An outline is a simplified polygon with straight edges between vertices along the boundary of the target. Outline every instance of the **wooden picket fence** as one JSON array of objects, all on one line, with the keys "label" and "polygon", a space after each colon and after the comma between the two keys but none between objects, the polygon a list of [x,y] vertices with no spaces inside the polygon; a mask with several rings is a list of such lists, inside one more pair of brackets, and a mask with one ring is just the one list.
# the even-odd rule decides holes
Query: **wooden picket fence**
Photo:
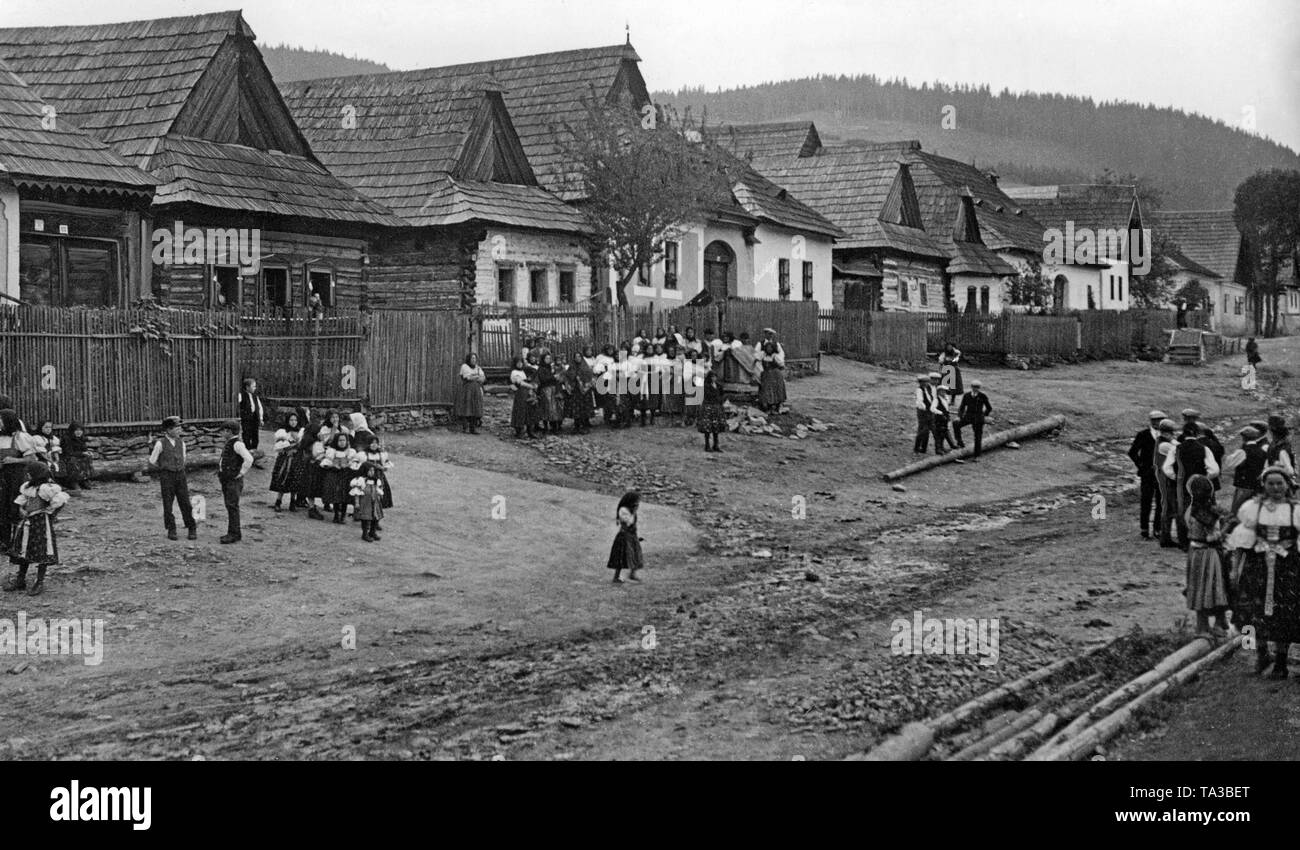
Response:
[{"label": "wooden picket fence", "polygon": [[899,365],[923,363],[926,359],[926,317],[920,313],[866,311],[837,309],[819,311],[819,335],[822,351],[880,363]]},{"label": "wooden picket fence", "polygon": [[1071,358],[1077,355],[1080,343],[1080,325],[1077,319],[1071,316],[1036,316],[1010,313],[1005,316],[1005,339],[1007,347],[1006,353],[1024,355],[1038,355],[1051,358]]},{"label": "wooden picket fence", "polygon": [[232,414],[239,382],[241,336],[236,315],[227,312],[144,309],[94,309],[15,305],[0,307],[0,390],[30,426],[47,419],[61,426],[73,421],[121,427],[156,425],[161,416],[175,414],[190,420],[217,420]]},{"label": "wooden picket fence", "polygon": [[360,310],[351,310],[316,319],[304,317],[290,318],[246,315],[239,318],[240,326],[245,338],[241,348],[241,369],[244,377],[257,377],[261,393],[277,402],[303,402],[329,405],[357,402],[365,396],[361,380],[361,362],[365,341],[364,318]]},{"label": "wooden picket fence", "polygon": [[449,311],[384,311],[371,313],[364,362],[368,403],[373,407],[425,405],[449,405],[453,402],[459,368],[470,348],[471,321],[467,315]]}]

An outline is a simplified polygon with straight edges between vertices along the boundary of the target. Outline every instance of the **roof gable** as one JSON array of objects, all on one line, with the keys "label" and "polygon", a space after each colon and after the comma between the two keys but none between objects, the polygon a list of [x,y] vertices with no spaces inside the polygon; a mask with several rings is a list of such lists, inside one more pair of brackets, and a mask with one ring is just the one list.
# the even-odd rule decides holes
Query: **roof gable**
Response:
[{"label": "roof gable", "polygon": [[880,221],[918,229],[924,229],[915,187],[912,180],[909,166],[905,163],[898,163],[896,174],[879,214]]},{"label": "roof gable", "polygon": [[[1226,280],[1237,280],[1237,271],[1243,244],[1242,236],[1235,223],[1232,209],[1223,210],[1179,211],[1160,210],[1152,215],[1152,225],[1177,244],[1183,258]],[[1192,271],[1196,270],[1176,258],[1177,262]]]},{"label": "roof gable", "polygon": [[822,148],[822,141],[814,123],[810,121],[794,121],[752,124],[724,125],[709,132],[718,144],[740,157],[756,160],[772,157],[809,157]]},{"label": "roof gable", "polygon": [[1004,190],[1008,196],[1022,204],[1044,225],[1065,231],[1068,225],[1075,229],[1086,227],[1095,231],[1105,229],[1127,230],[1142,227],[1140,206],[1135,187],[1130,185],[1092,184],[1073,184],[1053,186],[1009,187]]}]

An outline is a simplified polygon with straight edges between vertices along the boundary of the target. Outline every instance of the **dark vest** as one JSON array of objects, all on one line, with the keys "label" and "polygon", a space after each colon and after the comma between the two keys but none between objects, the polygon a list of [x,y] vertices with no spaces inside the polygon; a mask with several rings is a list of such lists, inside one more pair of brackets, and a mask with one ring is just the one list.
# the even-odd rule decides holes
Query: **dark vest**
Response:
[{"label": "dark vest", "polygon": [[159,469],[171,472],[177,472],[184,471],[184,456],[183,437],[173,446],[167,437],[160,438],[161,448],[157,463]]},{"label": "dark vest", "polygon": [[1195,475],[1206,475],[1207,471],[1204,457],[1206,448],[1199,440],[1185,440],[1177,446],[1177,462],[1181,469],[1181,476],[1184,481],[1188,480]]},{"label": "dark vest", "polygon": [[1283,439],[1270,442],[1266,454],[1266,459],[1268,466],[1278,462],[1282,451],[1285,451],[1291,458],[1293,463],[1295,463],[1295,456],[1288,439]]},{"label": "dark vest", "polygon": [[243,464],[243,459],[234,449],[235,443],[239,441],[239,437],[232,437],[224,446],[219,464],[219,481],[228,482],[236,479]]},{"label": "dark vest", "polygon": [[1235,487],[1250,490],[1259,490],[1259,477],[1266,465],[1266,454],[1257,441],[1244,445],[1245,458],[1238,466],[1234,472],[1233,483]]}]

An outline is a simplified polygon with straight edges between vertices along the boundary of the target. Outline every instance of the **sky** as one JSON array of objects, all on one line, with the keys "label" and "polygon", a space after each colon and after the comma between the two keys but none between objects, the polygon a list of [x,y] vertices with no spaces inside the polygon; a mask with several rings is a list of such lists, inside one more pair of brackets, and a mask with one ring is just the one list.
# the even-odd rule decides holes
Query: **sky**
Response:
[{"label": "sky", "polygon": [[702,85],[711,89],[820,74],[873,74],[885,78],[989,85],[994,90],[1055,92],[1176,107],[1244,126],[1300,152],[1300,2],[1289,0],[865,0],[745,0],[340,0],[137,0],[121,5],[95,0],[0,0],[0,26],[68,25],[193,14],[239,7],[261,42],[319,48],[382,62],[398,70],[623,42],[628,30],[652,91]]}]

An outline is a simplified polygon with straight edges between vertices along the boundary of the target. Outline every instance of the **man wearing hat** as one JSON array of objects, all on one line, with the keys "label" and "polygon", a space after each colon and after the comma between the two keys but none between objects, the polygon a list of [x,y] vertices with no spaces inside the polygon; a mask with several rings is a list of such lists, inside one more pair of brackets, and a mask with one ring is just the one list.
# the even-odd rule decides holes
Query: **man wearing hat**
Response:
[{"label": "man wearing hat", "polygon": [[965,445],[960,435],[962,428],[967,425],[972,426],[974,438],[974,449],[971,460],[977,460],[982,451],[982,438],[986,416],[992,413],[991,404],[982,390],[982,381],[977,379],[970,382],[970,390],[963,395],[958,409],[958,419],[956,430],[959,446]]},{"label": "man wearing hat", "polygon": [[1176,424],[1172,419],[1164,418],[1157,425],[1158,433],[1153,453],[1152,471],[1156,479],[1159,509],[1157,513],[1159,542],[1162,548],[1178,548],[1171,534],[1171,525],[1176,524],[1177,499],[1174,493],[1175,482],[1164,472],[1164,466],[1167,459],[1172,456],[1177,447]]},{"label": "man wearing hat", "polygon": [[1159,424],[1168,417],[1161,410],[1151,410],[1148,416],[1149,425],[1137,432],[1128,451],[1128,455],[1136,467],[1140,483],[1140,513],[1139,517],[1140,535],[1143,539],[1150,539],[1149,524],[1153,506],[1156,518],[1158,522],[1162,508],[1161,496],[1154,463],[1155,449],[1160,437]]},{"label": "man wearing hat", "polygon": [[1234,492],[1230,515],[1235,516],[1242,505],[1260,492],[1260,476],[1266,465],[1266,451],[1262,433],[1253,426],[1245,426],[1238,432],[1241,439],[1241,447],[1225,459],[1224,470],[1232,469]]},{"label": "man wearing hat", "polygon": [[[1217,464],[1222,465],[1225,452],[1224,447],[1212,430],[1200,422],[1200,412],[1193,408],[1188,408],[1181,411],[1185,427],[1189,423],[1197,425],[1198,433],[1198,438],[1205,447],[1209,449]],[[1219,481],[1215,480],[1215,490],[1219,489]]]},{"label": "man wearing hat", "polygon": [[918,386],[915,392],[915,404],[917,420],[917,427],[914,445],[914,454],[925,454],[932,428],[931,411],[933,404],[933,393],[930,387],[930,379],[928,375],[922,374],[916,377]]},{"label": "man wearing hat", "polygon": [[154,444],[148,461],[150,469],[156,471],[160,482],[164,523],[168,539],[178,540],[175,520],[172,510],[173,502],[178,502],[183,522],[187,530],[188,540],[197,540],[196,524],[193,515],[185,465],[186,449],[182,434],[182,419],[178,416],[167,416],[161,423],[163,434]]},{"label": "man wearing hat", "polygon": [[1220,468],[1209,447],[1202,441],[1199,427],[1192,421],[1184,425],[1181,441],[1165,462],[1164,472],[1175,481],[1175,495],[1177,502],[1176,520],[1180,548],[1187,549],[1189,540],[1185,514],[1190,502],[1190,493],[1187,488],[1187,482],[1197,475],[1202,475],[1214,481],[1219,478]]},{"label": "man wearing hat", "polygon": [[245,474],[253,467],[254,459],[241,438],[241,423],[237,420],[229,420],[221,425],[225,442],[219,463],[218,476],[222,489],[223,497],[228,519],[228,533],[219,539],[220,544],[238,543],[242,538],[240,518],[240,504]]},{"label": "man wearing hat", "polygon": [[931,372],[928,376],[930,383],[929,391],[932,399],[931,410],[931,426],[935,444],[936,454],[945,454],[947,450],[946,444],[952,442],[950,431],[950,403],[948,399],[946,388],[942,386],[942,375],[937,372]]}]

